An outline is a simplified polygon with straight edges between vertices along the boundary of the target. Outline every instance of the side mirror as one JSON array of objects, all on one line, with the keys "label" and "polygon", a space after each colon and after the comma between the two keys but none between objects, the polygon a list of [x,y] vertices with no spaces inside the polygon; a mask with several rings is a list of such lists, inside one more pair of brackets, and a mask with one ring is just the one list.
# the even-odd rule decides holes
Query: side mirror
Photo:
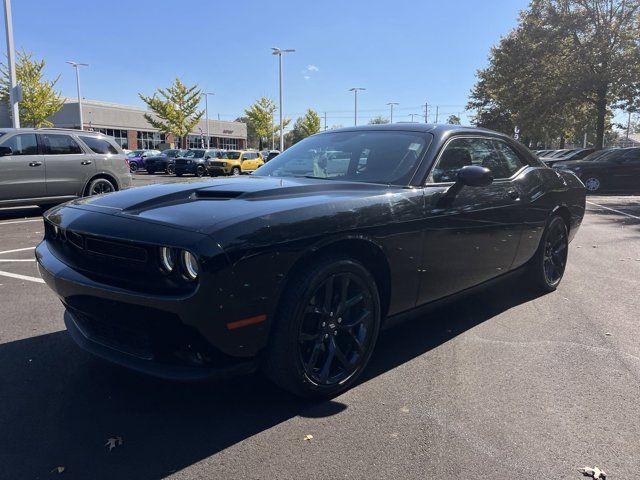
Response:
[{"label": "side mirror", "polygon": [[484,187],[490,185],[494,179],[492,173],[488,168],[476,165],[462,167],[457,175],[457,182],[465,186],[474,187]]},{"label": "side mirror", "polygon": [[12,149],[9,147],[4,146],[0,146],[0,156],[7,156],[12,155]]},{"label": "side mirror", "polygon": [[447,207],[451,205],[458,194],[464,186],[473,187],[485,187],[491,184],[494,179],[492,173],[488,168],[476,165],[471,165],[460,168],[457,175],[457,180],[443,195],[438,202],[440,207]]}]

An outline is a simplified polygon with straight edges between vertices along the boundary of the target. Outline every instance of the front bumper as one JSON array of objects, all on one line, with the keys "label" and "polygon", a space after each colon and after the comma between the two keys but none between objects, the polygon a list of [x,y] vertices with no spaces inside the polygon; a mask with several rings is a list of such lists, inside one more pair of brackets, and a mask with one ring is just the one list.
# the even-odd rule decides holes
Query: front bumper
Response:
[{"label": "front bumper", "polygon": [[191,164],[175,164],[175,172],[181,174],[186,173],[190,173],[195,174],[196,170],[196,168],[198,164],[193,163]]},{"label": "front bumper", "polygon": [[230,175],[233,167],[231,166],[219,167],[221,166],[207,166],[208,173],[211,175]]},{"label": "front bumper", "polygon": [[122,286],[107,284],[68,265],[58,258],[45,239],[36,249],[36,258],[41,275],[45,282],[59,297],[66,308],[65,322],[72,337],[81,347],[100,357],[140,372],[168,379],[193,380],[222,377],[250,372],[255,369],[255,356],[266,340],[264,325],[230,331],[226,325],[231,320],[245,317],[241,309],[228,304],[226,312],[216,314],[211,304],[217,300],[209,292],[215,287],[204,279],[205,287],[178,296],[134,291]]}]

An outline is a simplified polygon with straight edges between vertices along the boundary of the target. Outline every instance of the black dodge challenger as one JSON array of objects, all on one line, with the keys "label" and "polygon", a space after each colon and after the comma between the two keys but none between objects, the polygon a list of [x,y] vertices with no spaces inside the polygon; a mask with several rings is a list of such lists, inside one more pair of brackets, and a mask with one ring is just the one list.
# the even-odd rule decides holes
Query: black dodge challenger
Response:
[{"label": "black dodge challenger", "polygon": [[582,221],[586,190],[574,173],[548,168],[524,147],[503,135],[486,130],[445,125],[397,124],[341,129],[321,133],[301,141],[247,177],[210,180],[197,183],[160,184],[77,200],[49,210],[45,215],[45,237],[35,252],[42,276],[64,303],[66,328],[79,345],[98,356],[136,370],[169,379],[195,380],[251,371],[259,367],[279,386],[302,396],[332,396],[355,383],[371,357],[381,325],[405,313],[523,267],[535,289],[553,291],[563,277],[569,243]]}]

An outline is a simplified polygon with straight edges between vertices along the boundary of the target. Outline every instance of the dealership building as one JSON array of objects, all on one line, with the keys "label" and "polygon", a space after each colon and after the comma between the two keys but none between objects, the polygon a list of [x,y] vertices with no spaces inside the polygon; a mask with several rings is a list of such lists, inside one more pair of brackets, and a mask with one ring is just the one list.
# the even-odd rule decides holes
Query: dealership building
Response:
[{"label": "dealership building", "polygon": [[[171,134],[166,135],[159,132],[148,123],[144,116],[147,110],[137,107],[92,100],[83,100],[82,107],[84,129],[97,131],[113,137],[125,149],[157,149],[169,146],[182,146],[182,141]],[[209,119],[210,148],[241,149],[246,148],[247,136],[246,124],[242,123]],[[67,98],[61,109],[49,119],[55,127],[64,128],[80,128],[80,117],[77,99]],[[189,148],[201,148],[206,145],[207,123],[203,118],[187,137],[187,144]],[[11,127],[12,123],[6,105],[0,104],[0,127]]]}]

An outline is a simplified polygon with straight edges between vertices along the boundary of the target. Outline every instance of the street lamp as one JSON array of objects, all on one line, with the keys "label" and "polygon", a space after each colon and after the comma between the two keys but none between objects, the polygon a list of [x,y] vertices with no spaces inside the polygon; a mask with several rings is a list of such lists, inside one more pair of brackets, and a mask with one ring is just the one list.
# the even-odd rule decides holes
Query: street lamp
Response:
[{"label": "street lamp", "polygon": [[354,125],[357,125],[357,97],[358,91],[362,91],[366,90],[366,88],[358,87],[354,87],[348,90],[354,92]]},{"label": "street lamp", "polygon": [[390,123],[393,123],[393,107],[399,105],[399,103],[395,102],[390,102],[386,104],[389,106],[390,106]]},{"label": "street lamp", "polygon": [[17,88],[17,82],[15,62],[15,54],[13,42],[13,33],[11,9],[11,4],[10,0],[4,0],[6,34],[8,69],[10,84],[9,94],[12,114],[13,128],[20,128],[20,126],[18,98],[16,98]]},{"label": "street lamp", "polygon": [[77,91],[79,110],[80,130],[83,130],[83,122],[82,101],[80,83],[79,67],[84,66],[89,66],[88,64],[71,61],[65,62],[69,64],[75,68],[76,74],[77,87]]},{"label": "street lamp", "polygon": [[280,148],[280,152],[284,151],[283,123],[283,116],[282,83],[282,57],[284,53],[291,53],[295,52],[295,49],[281,49],[276,47],[272,47],[272,54],[278,56],[279,66],[279,124]]},{"label": "street lamp", "polygon": [[208,109],[208,96],[211,95],[215,95],[215,93],[207,92],[203,92],[201,95],[205,97],[205,113],[206,131],[207,139],[206,144],[206,148],[209,149],[210,147],[210,132],[209,128]]}]

